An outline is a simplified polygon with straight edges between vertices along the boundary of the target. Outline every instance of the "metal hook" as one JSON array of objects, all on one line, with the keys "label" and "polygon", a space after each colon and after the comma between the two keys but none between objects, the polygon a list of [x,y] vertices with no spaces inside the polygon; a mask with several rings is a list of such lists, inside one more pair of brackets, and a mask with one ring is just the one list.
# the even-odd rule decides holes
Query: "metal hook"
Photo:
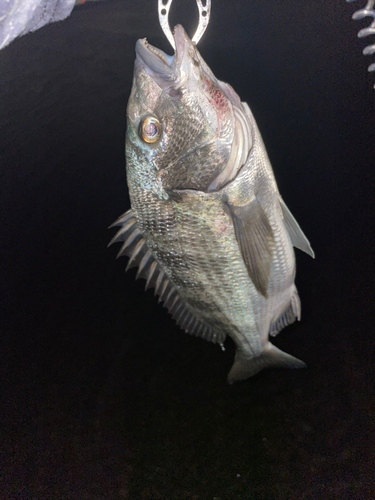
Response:
[{"label": "metal hook", "polygon": [[[374,6],[375,4],[375,0],[368,0],[366,7],[357,11],[352,15],[352,19],[357,20],[362,19],[366,17],[372,17],[373,20],[370,26],[359,31],[357,36],[360,38],[375,34],[375,10]],[[375,53],[375,44],[371,44],[363,49],[363,55],[371,55]],[[372,63],[368,68],[368,72],[375,72],[375,63]],[[356,0],[345,0],[350,3]]]},{"label": "metal hook", "polygon": [[[207,27],[209,22],[211,7],[211,0],[196,0],[197,5],[199,13],[199,23],[196,31],[192,39],[193,44],[197,44],[201,38]],[[162,29],[165,35],[172,46],[175,51],[176,49],[173,35],[170,29],[168,18],[171,5],[173,0],[158,0],[158,10],[159,22]]]}]

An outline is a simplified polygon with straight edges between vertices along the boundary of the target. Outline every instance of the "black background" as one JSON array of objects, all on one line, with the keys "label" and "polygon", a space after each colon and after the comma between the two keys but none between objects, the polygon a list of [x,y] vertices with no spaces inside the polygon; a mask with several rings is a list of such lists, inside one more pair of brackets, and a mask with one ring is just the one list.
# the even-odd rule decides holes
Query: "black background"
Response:
[{"label": "black background", "polygon": [[[375,74],[366,73],[371,60],[360,53],[367,42],[356,38],[357,31],[370,21],[352,22],[351,14],[365,3],[321,0],[298,2],[290,0],[213,1],[211,22],[198,48],[217,77],[230,83],[253,111],[267,147],[281,193],[312,244],[317,256],[315,261],[298,251],[297,284],[302,302],[302,321],[283,331],[274,344],[308,362],[307,370],[268,370],[247,381],[230,386],[225,382],[235,352],[230,341],[224,354],[219,347],[181,333],[141,280],[134,282],[135,269],[124,275],[126,259],[114,260],[118,248],[105,248],[114,231],[106,228],[129,207],[124,164],[125,109],[131,86],[135,39],[147,36],[150,43],[171,52],[158,24],[156,2],[123,0],[77,6],[69,19],[20,38],[0,52],[1,238],[0,262],[1,270],[1,499],[33,499],[369,499],[375,497],[374,464],[375,433],[374,366],[374,186]],[[197,20],[194,0],[176,0],[170,24],[183,23],[191,35]]]}]

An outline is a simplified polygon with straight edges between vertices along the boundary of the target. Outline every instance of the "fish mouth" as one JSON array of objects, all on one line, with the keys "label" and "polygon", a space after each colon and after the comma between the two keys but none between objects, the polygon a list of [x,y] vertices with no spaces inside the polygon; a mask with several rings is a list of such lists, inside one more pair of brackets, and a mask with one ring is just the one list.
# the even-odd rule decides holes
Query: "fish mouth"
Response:
[{"label": "fish mouth", "polygon": [[174,55],[168,55],[163,51],[151,45],[146,38],[140,39],[136,42],[136,58],[141,64],[145,71],[160,84],[162,80],[171,82],[179,79],[183,62],[186,58],[187,46],[192,43],[188,37],[184,29],[180,24],[175,27],[173,34],[176,48]]},{"label": "fish mouth", "polygon": [[170,56],[168,55],[160,49],[157,48],[148,43],[147,38],[143,39],[139,39],[136,43],[136,57],[142,64],[145,67],[146,71],[149,70],[153,73],[161,75],[166,74],[170,74],[172,69],[175,56]]}]

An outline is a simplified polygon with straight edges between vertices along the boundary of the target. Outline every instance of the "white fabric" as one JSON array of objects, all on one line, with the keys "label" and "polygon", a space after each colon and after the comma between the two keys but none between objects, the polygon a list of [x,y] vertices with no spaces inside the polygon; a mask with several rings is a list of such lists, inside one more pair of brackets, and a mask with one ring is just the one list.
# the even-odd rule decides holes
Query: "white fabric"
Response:
[{"label": "white fabric", "polygon": [[75,0],[0,0],[0,49],[4,48],[8,44],[17,37],[32,31],[34,31],[51,22],[62,20],[69,16],[74,6]]}]

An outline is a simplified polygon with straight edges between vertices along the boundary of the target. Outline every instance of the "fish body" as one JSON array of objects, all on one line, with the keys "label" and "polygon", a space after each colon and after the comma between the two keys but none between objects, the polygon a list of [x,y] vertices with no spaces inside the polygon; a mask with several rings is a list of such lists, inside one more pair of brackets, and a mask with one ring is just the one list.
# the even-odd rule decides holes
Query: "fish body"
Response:
[{"label": "fish body", "polygon": [[111,242],[124,241],[119,254],[130,256],[128,267],[138,266],[138,276],[146,278],[146,288],[152,287],[179,326],[187,332],[222,345],[228,334],[237,346],[234,364],[228,376],[229,382],[246,379],[266,367],[276,366],[303,367],[303,362],[281,351],[270,343],[269,338],[300,317],[300,302],[295,284],[295,259],[293,245],[314,256],[308,241],[280,196],[264,144],[252,113],[229,85],[217,80],[181,26],[176,26],[174,35],[176,50],[175,56],[168,56],[143,40],[137,41],[133,86],[127,109],[126,155],[128,184],[132,208],[114,223],[121,228]]}]

